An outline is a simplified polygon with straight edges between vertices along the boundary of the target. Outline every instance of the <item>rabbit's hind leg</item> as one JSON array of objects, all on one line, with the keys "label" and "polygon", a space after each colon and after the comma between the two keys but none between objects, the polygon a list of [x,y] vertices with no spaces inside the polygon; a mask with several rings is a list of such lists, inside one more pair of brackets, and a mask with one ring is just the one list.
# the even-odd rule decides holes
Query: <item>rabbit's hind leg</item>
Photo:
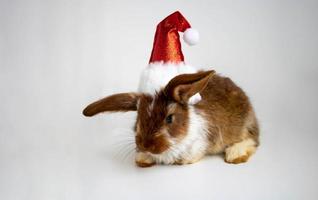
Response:
[{"label": "rabbit's hind leg", "polygon": [[230,146],[225,149],[225,162],[235,164],[246,162],[249,158],[255,152],[257,147],[257,143],[251,138],[247,138],[240,142],[236,143],[235,143],[231,146]]}]

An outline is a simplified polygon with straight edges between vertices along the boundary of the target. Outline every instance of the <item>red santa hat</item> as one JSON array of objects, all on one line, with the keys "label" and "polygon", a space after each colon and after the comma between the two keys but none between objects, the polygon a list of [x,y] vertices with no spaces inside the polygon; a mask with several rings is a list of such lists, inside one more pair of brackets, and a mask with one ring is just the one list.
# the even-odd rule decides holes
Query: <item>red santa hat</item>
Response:
[{"label": "red santa hat", "polygon": [[[157,27],[154,39],[152,52],[150,57],[149,64],[146,69],[144,69],[141,75],[139,86],[139,91],[142,92],[153,94],[158,91],[163,87],[174,77],[180,74],[189,73],[194,73],[198,71],[195,68],[189,65],[185,64],[184,59],[183,52],[182,54],[179,32],[183,32],[183,38],[186,43],[190,45],[194,45],[198,43],[199,39],[199,34],[195,29],[191,28],[190,24],[178,10],[167,17],[158,24]],[[197,94],[190,98],[190,103],[194,104],[194,103],[198,102],[201,98],[199,94]]]},{"label": "red santa hat", "polygon": [[184,32],[183,38],[185,42],[190,45],[194,45],[198,43],[199,39],[199,35],[197,31],[193,29],[187,20],[183,16],[179,11],[177,11],[167,17],[158,24],[157,27],[154,40],[153,47],[149,63],[161,61],[166,62],[173,62],[175,63],[184,62],[184,57],[181,49],[181,45],[178,31],[179,32]]}]

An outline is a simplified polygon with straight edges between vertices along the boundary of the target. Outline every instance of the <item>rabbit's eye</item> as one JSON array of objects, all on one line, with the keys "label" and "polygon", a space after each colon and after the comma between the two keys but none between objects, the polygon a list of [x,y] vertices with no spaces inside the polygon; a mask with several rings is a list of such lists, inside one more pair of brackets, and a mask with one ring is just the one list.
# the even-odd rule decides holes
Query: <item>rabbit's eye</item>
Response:
[{"label": "rabbit's eye", "polygon": [[171,114],[166,117],[166,122],[167,124],[171,124],[173,119],[173,115]]}]

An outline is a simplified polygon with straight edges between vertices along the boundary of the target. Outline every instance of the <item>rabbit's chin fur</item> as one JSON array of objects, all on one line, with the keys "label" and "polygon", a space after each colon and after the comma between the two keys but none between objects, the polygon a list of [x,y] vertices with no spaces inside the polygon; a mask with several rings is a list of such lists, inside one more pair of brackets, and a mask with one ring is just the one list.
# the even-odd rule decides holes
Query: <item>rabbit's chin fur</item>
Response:
[{"label": "rabbit's chin fur", "polygon": [[181,162],[190,163],[198,158],[203,157],[206,153],[208,146],[208,138],[207,123],[201,112],[199,115],[193,107],[194,106],[189,106],[189,125],[187,135],[182,140],[178,142],[173,139],[169,139],[171,144],[169,149],[160,154],[153,154],[149,153],[148,155],[152,158],[153,162],[160,164],[175,164],[181,161]]}]

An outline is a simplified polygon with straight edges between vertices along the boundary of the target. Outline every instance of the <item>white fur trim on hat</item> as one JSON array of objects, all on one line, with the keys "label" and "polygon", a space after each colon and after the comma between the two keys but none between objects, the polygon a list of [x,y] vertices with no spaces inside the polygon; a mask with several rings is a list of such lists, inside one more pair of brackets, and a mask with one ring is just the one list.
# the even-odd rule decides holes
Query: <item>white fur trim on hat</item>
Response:
[{"label": "white fur trim on hat", "polygon": [[[173,63],[153,62],[155,63],[150,63],[149,66],[144,69],[141,75],[139,85],[138,91],[140,92],[147,93],[153,95],[157,92],[159,91],[167,85],[170,80],[176,76],[181,74],[192,73],[196,73],[197,71],[194,67],[184,64],[183,62],[177,64]],[[201,100],[201,96],[198,94],[196,94],[189,99],[189,104],[194,104]]]}]

